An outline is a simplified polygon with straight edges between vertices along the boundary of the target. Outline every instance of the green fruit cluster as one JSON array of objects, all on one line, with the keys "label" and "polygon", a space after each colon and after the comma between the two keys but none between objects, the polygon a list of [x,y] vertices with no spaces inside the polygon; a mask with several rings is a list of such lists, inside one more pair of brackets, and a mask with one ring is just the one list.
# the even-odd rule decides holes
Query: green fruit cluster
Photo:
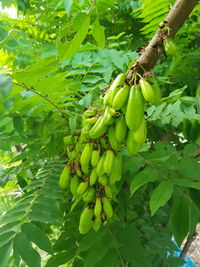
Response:
[{"label": "green fruit cluster", "polygon": [[126,146],[131,155],[135,155],[146,140],[147,132],[146,122],[144,116],[144,108],[145,100],[157,105],[161,99],[159,87],[155,81],[153,86],[146,80],[141,78],[138,84],[131,86],[128,85],[125,74],[123,73],[118,75],[102,98],[102,103],[100,107],[93,106],[88,108],[83,115],[82,128],[77,135],[70,137],[67,141],[67,152],[69,160],[60,177],[60,187],[64,189],[69,187],[74,200],[78,197],[82,199],[85,204],[80,217],[79,231],[83,234],[87,233],[92,227],[98,231],[102,223],[104,224],[113,217],[113,210],[111,201],[115,200],[118,192],[116,184],[121,180],[122,170],[122,161],[120,153],[122,146]]}]

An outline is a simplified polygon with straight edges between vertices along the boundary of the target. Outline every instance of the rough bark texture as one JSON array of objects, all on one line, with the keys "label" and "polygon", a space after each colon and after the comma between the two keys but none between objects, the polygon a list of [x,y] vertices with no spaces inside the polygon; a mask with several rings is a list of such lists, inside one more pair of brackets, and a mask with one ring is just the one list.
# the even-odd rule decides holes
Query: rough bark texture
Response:
[{"label": "rough bark texture", "polygon": [[155,66],[157,61],[162,54],[164,50],[164,47],[163,42],[166,37],[173,37],[181,27],[187,19],[195,6],[197,4],[198,0],[177,0],[171,10],[168,14],[164,21],[166,22],[164,26],[169,27],[169,32],[165,30],[159,28],[156,33],[147,46],[139,58],[137,63],[136,64],[132,66],[128,75],[128,79],[131,79],[135,70],[136,71],[141,75],[145,72],[149,71]]}]

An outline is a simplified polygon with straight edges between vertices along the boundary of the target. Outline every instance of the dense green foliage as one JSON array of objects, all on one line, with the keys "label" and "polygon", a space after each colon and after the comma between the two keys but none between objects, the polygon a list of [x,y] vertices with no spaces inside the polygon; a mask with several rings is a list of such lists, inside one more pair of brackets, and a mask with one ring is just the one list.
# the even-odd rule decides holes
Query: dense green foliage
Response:
[{"label": "dense green foliage", "polygon": [[[1,65],[0,82],[0,158],[2,166],[0,170],[0,187],[6,187],[11,180],[21,195],[15,199],[10,198],[12,208],[0,219],[0,266],[59,266],[66,263],[70,266],[98,267],[127,266],[163,266],[179,266],[185,261],[174,257],[173,252],[178,249],[171,239],[172,234],[179,246],[188,234],[192,235],[200,218],[200,154],[198,148],[200,144],[200,117],[199,60],[200,56],[199,41],[199,29],[200,23],[199,4],[174,39],[177,49],[173,56],[163,56],[152,71],[158,73],[158,79],[162,92],[162,103],[158,106],[152,106],[146,103],[145,110],[147,115],[148,139],[136,156],[131,156],[125,147],[121,152],[123,163],[123,178],[117,186],[119,191],[114,207],[115,216],[112,222],[102,227],[98,233],[92,230],[87,235],[81,235],[78,230],[79,218],[84,203],[78,202],[71,206],[72,195],[69,191],[61,190],[58,185],[60,175],[67,158],[66,147],[64,137],[74,133],[81,128],[82,115],[85,109],[99,99],[102,90],[121,72],[126,72],[129,64],[138,58],[137,47],[146,45],[174,2],[170,0],[137,0],[93,0],[34,1],[18,0],[1,1],[3,7],[15,6],[18,11],[18,17],[14,19],[2,12],[0,24],[0,61]],[[169,256],[165,257],[168,250]]]}]

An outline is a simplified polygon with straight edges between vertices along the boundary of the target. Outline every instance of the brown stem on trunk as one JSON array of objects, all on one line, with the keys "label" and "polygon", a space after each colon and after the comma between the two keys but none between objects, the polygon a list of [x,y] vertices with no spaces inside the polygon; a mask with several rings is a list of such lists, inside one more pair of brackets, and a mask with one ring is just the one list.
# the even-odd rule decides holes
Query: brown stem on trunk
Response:
[{"label": "brown stem on trunk", "polygon": [[167,37],[173,37],[181,27],[187,19],[195,6],[197,4],[198,0],[177,0],[165,19],[165,26],[169,28],[169,31],[165,30],[159,28],[139,58],[136,64],[132,66],[128,75],[128,79],[132,79],[132,78],[134,71],[138,72],[141,76],[142,75],[146,72],[150,71],[156,64],[157,61],[163,53],[164,49],[163,40]]}]

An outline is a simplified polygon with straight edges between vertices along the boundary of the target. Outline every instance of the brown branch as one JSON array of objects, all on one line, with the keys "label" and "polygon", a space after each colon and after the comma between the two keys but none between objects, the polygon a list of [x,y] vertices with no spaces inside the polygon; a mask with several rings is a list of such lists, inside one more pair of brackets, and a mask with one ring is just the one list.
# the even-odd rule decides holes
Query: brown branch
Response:
[{"label": "brown branch", "polygon": [[188,236],[188,237],[181,253],[179,257],[181,258],[185,258],[186,255],[192,243],[195,239],[196,238],[196,234],[195,232],[192,236]]},{"label": "brown branch", "polygon": [[164,48],[163,41],[167,36],[169,37],[173,37],[181,27],[187,19],[195,6],[197,4],[198,0],[177,0],[165,19],[164,21],[166,22],[165,26],[169,28],[169,32],[167,31],[159,28],[149,43],[147,47],[146,47],[135,65],[133,65],[128,75],[128,79],[132,79],[133,74],[135,71],[142,75],[146,72],[151,70],[156,64],[157,61],[160,57],[164,51]]},{"label": "brown branch", "polygon": [[66,116],[64,112],[58,107],[58,105],[51,101],[49,98],[37,91],[33,88],[27,86],[23,84],[15,82],[13,82],[14,84],[23,88],[27,90],[27,91],[31,91],[36,94],[43,98],[48,102],[51,104],[61,113],[62,117],[64,117],[65,119]]}]

